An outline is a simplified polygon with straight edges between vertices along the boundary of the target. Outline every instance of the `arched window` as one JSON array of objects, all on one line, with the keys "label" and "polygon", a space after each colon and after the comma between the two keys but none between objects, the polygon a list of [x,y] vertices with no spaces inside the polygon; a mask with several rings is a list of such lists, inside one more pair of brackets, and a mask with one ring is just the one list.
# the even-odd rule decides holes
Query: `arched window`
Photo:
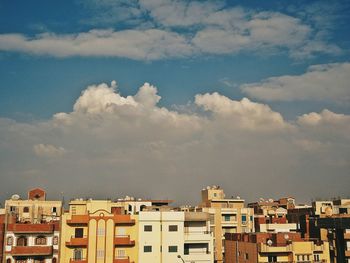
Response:
[{"label": "arched window", "polygon": [[11,263],[12,262],[10,258],[9,257],[6,261],[6,263]]},{"label": "arched window", "polygon": [[7,238],[7,244],[8,246],[12,246],[13,244],[13,236],[12,238],[11,236]]},{"label": "arched window", "polygon": [[46,237],[43,236],[39,236],[35,238],[35,245],[46,245]]},{"label": "arched window", "polygon": [[18,238],[17,239],[17,246],[27,246],[27,238],[23,236],[22,236]]}]

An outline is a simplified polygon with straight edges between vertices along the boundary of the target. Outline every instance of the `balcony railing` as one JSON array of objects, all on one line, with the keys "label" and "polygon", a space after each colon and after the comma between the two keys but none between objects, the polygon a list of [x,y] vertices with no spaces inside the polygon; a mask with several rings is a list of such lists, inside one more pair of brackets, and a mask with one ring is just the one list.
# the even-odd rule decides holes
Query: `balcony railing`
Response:
[{"label": "balcony railing", "polygon": [[277,252],[275,253],[288,252],[292,252],[292,247],[291,245],[281,244],[274,244],[270,246],[265,244],[259,244],[258,251],[261,252],[267,252],[272,253]]},{"label": "balcony railing", "polygon": [[133,219],[131,219],[130,215],[114,215],[114,221],[116,225],[133,225],[135,224],[135,220]]},{"label": "balcony railing", "polygon": [[11,250],[11,254],[14,256],[47,256],[52,255],[53,251],[53,250],[52,246],[13,246]]},{"label": "balcony railing", "polygon": [[8,231],[11,231],[15,233],[24,233],[22,234],[29,233],[53,233],[54,229],[54,224],[9,224],[8,227]]},{"label": "balcony railing", "polygon": [[71,247],[86,247],[88,243],[88,241],[87,236],[79,237],[71,236],[70,241],[66,241],[66,246]]},{"label": "balcony railing", "polygon": [[134,262],[130,262],[130,261],[129,257],[118,257],[114,259],[113,263],[132,263]]},{"label": "balcony railing", "polygon": [[75,258],[71,258],[70,261],[70,263],[87,263],[87,259],[83,258],[78,258],[80,259]]},{"label": "balcony railing", "polygon": [[130,240],[130,236],[128,235],[118,235],[114,237],[114,242],[115,246],[133,246],[135,245],[135,241],[134,240]]},{"label": "balcony railing", "polygon": [[70,220],[69,218],[67,221],[67,224],[87,224],[89,220],[89,216],[87,215],[72,215]]}]

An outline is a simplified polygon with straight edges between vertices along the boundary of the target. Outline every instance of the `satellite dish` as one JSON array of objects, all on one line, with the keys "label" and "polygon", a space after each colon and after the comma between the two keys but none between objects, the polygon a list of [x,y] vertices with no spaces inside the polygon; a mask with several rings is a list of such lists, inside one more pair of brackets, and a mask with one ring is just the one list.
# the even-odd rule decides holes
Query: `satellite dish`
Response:
[{"label": "satellite dish", "polygon": [[268,239],[267,241],[267,245],[270,246],[272,246],[273,243],[272,240]]},{"label": "satellite dish", "polygon": [[239,196],[237,196],[236,199],[241,199],[241,197]]},{"label": "satellite dish", "polygon": [[267,200],[271,203],[275,201],[272,199]]},{"label": "satellite dish", "polygon": [[21,197],[17,194],[13,194],[15,195],[12,195],[11,199],[14,200],[19,200],[20,198]]},{"label": "satellite dish", "polygon": [[333,209],[331,207],[327,207],[325,210],[325,213],[327,217],[331,217],[333,213]]},{"label": "satellite dish", "polygon": [[285,240],[289,240],[289,235],[287,234],[284,235]]}]

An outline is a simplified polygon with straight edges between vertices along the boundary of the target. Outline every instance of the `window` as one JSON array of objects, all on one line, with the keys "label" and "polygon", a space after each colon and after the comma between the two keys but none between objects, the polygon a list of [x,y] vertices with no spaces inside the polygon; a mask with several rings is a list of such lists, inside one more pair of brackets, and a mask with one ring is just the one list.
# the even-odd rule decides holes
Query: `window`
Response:
[{"label": "window", "polygon": [[104,253],[105,255],[104,250],[97,250],[97,258],[101,258],[99,259],[104,258]]},{"label": "window", "polygon": [[18,259],[14,262],[19,263],[25,263],[28,261],[25,259]]},{"label": "window", "polygon": [[176,225],[169,225],[169,232],[177,232],[178,230],[178,226]]},{"label": "window", "polygon": [[52,213],[56,213],[57,212],[57,208],[56,207],[52,207]]},{"label": "window", "polygon": [[277,256],[272,255],[268,255],[268,262],[277,262]]},{"label": "window", "polygon": [[36,237],[35,240],[35,245],[46,245],[46,237],[40,236],[38,237]]},{"label": "window", "polygon": [[245,253],[244,258],[246,260],[250,259],[249,258],[249,254],[247,253]]},{"label": "window", "polygon": [[214,224],[215,223],[215,219],[213,214],[210,214],[210,224]]},{"label": "window", "polygon": [[224,215],[224,221],[230,221],[230,215]]},{"label": "window", "polygon": [[11,263],[12,262],[10,258],[9,257],[6,261],[6,263]]},{"label": "window", "polygon": [[57,259],[55,258],[53,258],[52,261],[52,263],[57,263]]},{"label": "window", "polygon": [[29,213],[29,207],[24,207],[23,209],[23,213]]},{"label": "window", "polygon": [[82,249],[75,249],[74,252],[74,260],[82,260],[83,258],[83,256]]},{"label": "window", "polygon": [[213,197],[217,197],[217,193],[212,194],[215,196]]},{"label": "window", "polygon": [[247,216],[246,215],[242,215],[242,222],[246,222],[247,220]]},{"label": "window", "polygon": [[152,232],[152,225],[145,225],[144,228],[144,232]]},{"label": "window", "polygon": [[97,231],[97,235],[100,236],[104,236],[105,234],[105,229],[103,228],[98,228]]},{"label": "window", "polygon": [[7,238],[7,244],[8,246],[12,246],[13,244],[13,236],[12,238],[11,236]]},{"label": "window", "polygon": [[15,212],[16,211],[16,207],[14,206],[10,206],[10,212]]},{"label": "window", "polygon": [[152,246],[144,246],[144,251],[145,253],[152,252]]},{"label": "window", "polygon": [[314,256],[314,261],[320,261],[320,255],[316,254]]},{"label": "window", "polygon": [[75,231],[75,238],[83,238],[83,228],[76,228]]},{"label": "window", "polygon": [[58,245],[58,240],[59,240],[58,236],[54,236],[53,239],[53,245]]},{"label": "window", "polygon": [[170,253],[177,252],[178,250],[177,246],[169,246],[168,249],[169,254]]},{"label": "window", "polygon": [[126,256],[125,250],[117,250],[117,258],[125,258]]},{"label": "window", "polygon": [[17,246],[27,246],[27,238],[22,236],[18,238],[17,239]]}]

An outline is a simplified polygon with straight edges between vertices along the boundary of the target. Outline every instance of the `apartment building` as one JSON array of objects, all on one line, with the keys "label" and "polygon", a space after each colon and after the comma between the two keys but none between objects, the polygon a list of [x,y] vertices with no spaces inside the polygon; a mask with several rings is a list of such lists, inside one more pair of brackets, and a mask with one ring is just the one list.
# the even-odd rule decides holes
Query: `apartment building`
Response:
[{"label": "apartment building", "polygon": [[139,213],[139,263],[161,263],[198,262],[208,263],[213,262],[213,238],[210,232],[209,217],[208,213],[198,212],[168,211],[144,211]]},{"label": "apartment building", "polygon": [[60,263],[126,263],[137,262],[138,254],[138,246],[136,240],[138,240],[138,228],[137,221],[133,215],[124,214],[124,209],[114,202],[107,200],[90,200],[76,199],[69,202],[69,210],[63,213],[62,218],[62,231],[61,238]]},{"label": "apartment building", "polygon": [[39,188],[28,191],[28,200],[23,200],[17,195],[13,195],[11,199],[5,201],[4,236],[4,254],[3,261],[7,263],[16,262],[20,263],[27,262],[53,263],[58,262],[59,250],[60,226],[60,220],[62,203],[59,201],[50,201],[46,200],[46,192]]},{"label": "apartment building", "polygon": [[227,233],[225,236],[225,249],[226,253],[225,262],[228,263],[245,262],[254,263],[277,262],[292,262],[299,263],[312,262],[314,263],[329,262],[329,247],[328,242],[314,241],[306,240],[302,239],[300,233],[251,233],[237,234]]},{"label": "apartment building", "polygon": [[225,233],[246,233],[254,231],[254,209],[245,207],[243,199],[238,198],[226,198],[223,190],[218,186],[209,186],[201,191],[202,201],[199,207],[198,211],[206,212],[210,214],[210,229],[214,236],[214,256],[215,262],[224,262],[224,257],[225,253],[224,246],[224,237]]}]

